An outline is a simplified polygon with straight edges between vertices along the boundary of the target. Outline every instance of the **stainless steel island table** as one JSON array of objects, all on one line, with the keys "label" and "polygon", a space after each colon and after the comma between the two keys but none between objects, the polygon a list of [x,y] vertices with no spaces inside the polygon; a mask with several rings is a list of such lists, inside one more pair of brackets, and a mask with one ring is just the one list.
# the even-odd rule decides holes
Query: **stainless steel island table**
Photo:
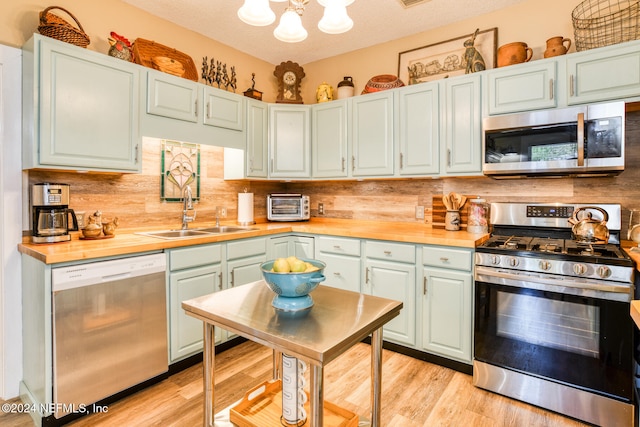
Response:
[{"label": "stainless steel island table", "polygon": [[324,366],[367,336],[371,335],[371,427],[380,427],[382,355],[382,326],[398,315],[403,306],[401,302],[329,287],[321,285],[311,293],[314,303],[312,309],[299,313],[282,312],[274,309],[271,304],[274,294],[262,280],[252,283],[185,301],[181,304],[187,314],[204,322],[204,426],[211,427],[214,421],[214,371],[215,343],[214,328],[217,326],[274,349],[274,379],[280,376],[280,357],[283,352],[306,361],[310,367],[310,411],[309,418],[311,427],[323,427],[323,372]]}]

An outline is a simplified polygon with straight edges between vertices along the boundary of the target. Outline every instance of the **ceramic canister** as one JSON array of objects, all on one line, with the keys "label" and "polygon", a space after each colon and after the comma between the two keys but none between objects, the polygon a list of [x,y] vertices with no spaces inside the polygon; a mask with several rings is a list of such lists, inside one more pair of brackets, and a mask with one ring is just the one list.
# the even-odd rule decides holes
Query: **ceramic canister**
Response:
[{"label": "ceramic canister", "polygon": [[353,80],[351,76],[345,76],[343,81],[339,82],[337,86],[338,87],[337,92],[337,98],[340,99],[348,98],[354,96],[354,92],[355,92]]}]

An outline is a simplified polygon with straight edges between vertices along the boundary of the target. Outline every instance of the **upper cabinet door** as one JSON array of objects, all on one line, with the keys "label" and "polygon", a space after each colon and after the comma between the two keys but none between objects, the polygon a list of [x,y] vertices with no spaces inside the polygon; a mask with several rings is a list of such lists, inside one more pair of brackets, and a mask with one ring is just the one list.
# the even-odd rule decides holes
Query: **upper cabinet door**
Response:
[{"label": "upper cabinet door", "polygon": [[247,99],[246,110],[246,175],[247,177],[264,178],[268,177],[268,111],[267,104],[257,100],[251,99]]},{"label": "upper cabinet door", "polygon": [[310,111],[308,106],[298,105],[271,105],[269,109],[270,119],[269,127],[270,131],[270,157],[271,163],[269,176],[276,178],[307,178],[311,177],[310,146]]},{"label": "upper cabinet door", "polygon": [[348,107],[347,100],[338,100],[329,102],[312,105],[312,176],[320,178],[343,178],[348,176],[347,160],[348,152],[348,135],[347,131]]},{"label": "upper cabinet door", "polygon": [[394,107],[393,99],[394,91],[388,91],[374,93],[352,98],[352,176],[382,176],[393,175],[394,171],[393,153],[394,149],[393,111]]},{"label": "upper cabinet door", "polygon": [[578,104],[630,97],[640,96],[640,42],[635,41],[622,44],[574,54],[566,56],[569,94],[568,104]]},{"label": "upper cabinet door", "polygon": [[24,168],[35,167],[82,170],[139,172],[141,168],[140,156],[139,101],[140,68],[133,64],[35,34],[33,39],[25,46],[24,82],[25,114],[25,145],[33,146],[31,158],[25,162]]},{"label": "upper cabinet door", "polygon": [[471,175],[481,174],[481,139],[482,135],[481,120],[480,75],[474,74],[445,80],[444,84],[445,98],[445,116],[444,120],[445,126],[445,148],[441,154],[441,162],[444,166],[441,170],[441,175]]},{"label": "upper cabinet door", "polygon": [[194,123],[198,122],[198,96],[199,86],[192,81],[163,73],[149,71],[147,85],[147,113]]},{"label": "upper cabinet door", "polygon": [[485,75],[487,79],[487,94],[489,102],[488,109],[490,115],[557,107],[556,85],[557,79],[557,63],[555,59],[508,67],[489,70]]},{"label": "upper cabinet door", "polygon": [[424,83],[399,89],[399,150],[398,155],[399,175],[430,175],[439,173],[439,148],[440,126],[439,84],[435,83]]},{"label": "upper cabinet door", "polygon": [[242,131],[244,124],[243,113],[244,97],[240,95],[215,88],[209,87],[205,87],[204,92],[204,124],[228,129]]}]

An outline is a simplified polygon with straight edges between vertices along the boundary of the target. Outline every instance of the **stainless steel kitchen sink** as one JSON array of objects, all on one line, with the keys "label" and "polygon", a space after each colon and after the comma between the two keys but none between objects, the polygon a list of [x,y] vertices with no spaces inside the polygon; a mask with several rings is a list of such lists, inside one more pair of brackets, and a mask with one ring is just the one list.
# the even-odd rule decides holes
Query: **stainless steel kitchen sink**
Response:
[{"label": "stainless steel kitchen sink", "polygon": [[233,233],[254,230],[257,228],[229,226],[216,226],[214,227],[188,229],[183,229],[167,230],[144,232],[139,232],[135,234],[164,239],[179,239],[186,238],[203,237],[209,235],[218,234]]},{"label": "stainless steel kitchen sink", "polygon": [[230,233],[246,231],[257,230],[257,228],[248,227],[228,226],[214,226],[216,227],[200,228],[194,230],[210,233]]}]

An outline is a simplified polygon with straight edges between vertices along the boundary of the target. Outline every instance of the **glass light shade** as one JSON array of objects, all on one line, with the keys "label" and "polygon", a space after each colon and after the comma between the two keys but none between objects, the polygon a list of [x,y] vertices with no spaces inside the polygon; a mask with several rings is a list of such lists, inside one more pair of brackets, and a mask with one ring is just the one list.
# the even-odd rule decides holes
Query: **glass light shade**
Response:
[{"label": "glass light shade", "polygon": [[291,43],[300,42],[306,39],[308,34],[302,25],[301,17],[292,9],[287,9],[280,18],[280,23],[273,33],[276,38],[281,41]]},{"label": "glass light shade", "polygon": [[[348,6],[352,4],[356,0],[317,0],[320,5],[324,7],[326,7],[331,4],[338,5]],[[271,0],[274,1],[279,1],[277,0]]]},{"label": "glass light shade", "polygon": [[329,34],[340,34],[349,31],[353,26],[353,22],[347,13],[345,6],[339,4],[342,0],[330,2],[325,7],[323,16],[318,24],[318,28],[322,31]]},{"label": "glass light shade", "polygon": [[243,5],[237,12],[238,17],[244,22],[250,25],[257,26],[264,26],[269,25],[275,21],[275,15],[269,6],[269,0],[245,0]]}]

